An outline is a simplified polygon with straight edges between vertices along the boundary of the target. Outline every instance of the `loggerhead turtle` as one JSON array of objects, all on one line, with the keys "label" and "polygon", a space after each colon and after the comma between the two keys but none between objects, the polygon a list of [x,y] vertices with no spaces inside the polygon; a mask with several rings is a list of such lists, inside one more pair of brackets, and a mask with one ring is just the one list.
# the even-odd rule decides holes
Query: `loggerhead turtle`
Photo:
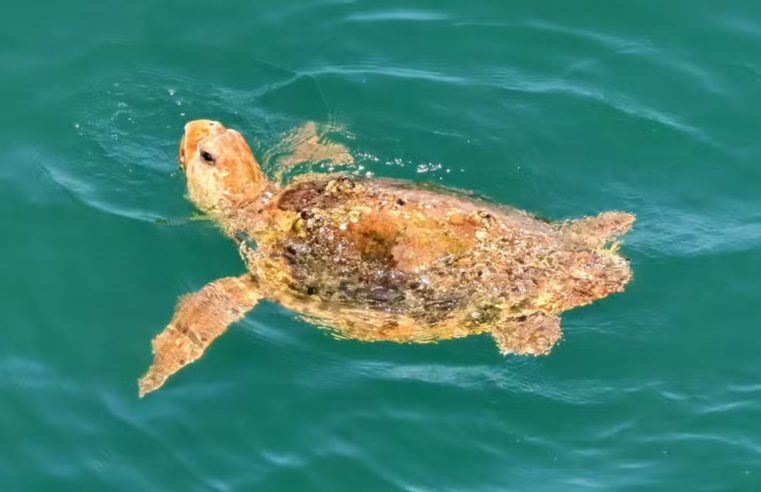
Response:
[{"label": "loggerhead turtle", "polygon": [[[416,187],[414,183],[388,179],[368,179],[346,174],[305,174],[284,185],[267,179],[241,134],[214,121],[198,120],[187,123],[179,148],[179,162],[186,175],[189,198],[236,242],[248,272],[238,277],[221,278],[180,299],[170,324],[152,341],[154,360],[147,373],[139,381],[139,396],[160,388],[169,376],[200,357],[206,348],[232,324],[252,309],[261,298],[275,301],[316,325],[330,329],[339,338],[406,343],[423,343],[489,332],[501,353],[545,355],[561,336],[559,313],[621,291],[632,276],[627,259],[619,255],[616,238],[629,230],[635,216],[622,212],[609,212],[572,221],[549,223],[517,210],[461,196]],[[308,143],[319,149],[315,138]]]}]

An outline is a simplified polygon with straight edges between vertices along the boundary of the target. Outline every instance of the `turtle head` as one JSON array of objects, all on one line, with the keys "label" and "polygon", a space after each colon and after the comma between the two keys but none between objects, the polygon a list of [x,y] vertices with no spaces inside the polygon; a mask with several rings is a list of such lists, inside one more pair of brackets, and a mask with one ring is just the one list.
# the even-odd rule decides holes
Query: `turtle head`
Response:
[{"label": "turtle head", "polygon": [[226,212],[257,197],[266,185],[267,181],[246,142],[240,133],[232,129],[226,129],[221,123],[210,120],[195,120],[186,124],[184,133],[179,146],[179,165],[185,173],[190,200],[201,210],[212,215]]}]

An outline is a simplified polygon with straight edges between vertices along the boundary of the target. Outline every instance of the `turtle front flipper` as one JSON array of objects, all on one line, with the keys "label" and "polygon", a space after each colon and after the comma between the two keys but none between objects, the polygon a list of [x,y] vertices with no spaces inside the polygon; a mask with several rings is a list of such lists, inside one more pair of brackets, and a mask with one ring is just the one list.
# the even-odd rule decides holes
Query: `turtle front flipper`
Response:
[{"label": "turtle front flipper", "polygon": [[552,347],[561,337],[560,320],[559,316],[542,312],[537,312],[530,315],[504,320],[501,325],[492,328],[492,335],[502,356],[511,353],[521,355],[543,355],[548,354]]},{"label": "turtle front flipper", "polygon": [[183,296],[178,302],[173,318],[165,329],[152,342],[154,360],[147,372],[138,382],[140,397],[161,387],[169,376],[177,372],[186,365],[200,358],[208,346],[227,329],[230,324],[243,318],[256,304],[260,297],[258,287],[251,275],[247,274],[239,277],[228,277],[213,281],[197,292]]}]

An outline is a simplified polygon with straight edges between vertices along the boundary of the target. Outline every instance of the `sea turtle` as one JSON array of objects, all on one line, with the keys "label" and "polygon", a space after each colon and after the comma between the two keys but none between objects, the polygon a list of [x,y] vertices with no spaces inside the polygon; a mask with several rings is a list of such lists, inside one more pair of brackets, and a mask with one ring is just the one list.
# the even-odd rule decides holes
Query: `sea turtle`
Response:
[{"label": "sea turtle", "polygon": [[[365,178],[345,173],[307,173],[285,184],[267,179],[240,133],[212,120],[198,120],[187,123],[179,148],[179,163],[186,176],[189,199],[236,242],[248,272],[240,276],[221,278],[180,299],[170,324],[152,341],[154,360],[147,373],[139,381],[139,396],[160,388],[169,376],[200,357],[208,346],[234,322],[245,316],[262,299],[272,300],[343,339],[423,343],[483,333],[491,334],[501,354],[546,354],[561,336],[559,313],[621,291],[632,276],[628,261],[618,254],[616,238],[629,230],[635,216],[622,212],[607,212],[573,221],[547,222],[524,212],[459,194],[424,188],[401,180]],[[318,156],[321,143],[314,137],[306,142]]]}]

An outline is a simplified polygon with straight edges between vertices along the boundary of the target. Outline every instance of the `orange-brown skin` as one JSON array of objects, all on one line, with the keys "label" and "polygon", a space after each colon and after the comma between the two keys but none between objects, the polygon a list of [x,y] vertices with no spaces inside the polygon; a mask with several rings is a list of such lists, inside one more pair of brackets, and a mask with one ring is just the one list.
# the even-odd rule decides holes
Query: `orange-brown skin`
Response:
[{"label": "orange-brown skin", "polygon": [[190,199],[220,225],[223,231],[237,243],[249,274],[216,281],[182,299],[169,326],[154,341],[154,363],[140,382],[140,396],[161,386],[167,377],[201,356],[208,345],[263,298],[273,300],[320,326],[330,329],[336,336],[367,341],[428,342],[490,332],[502,353],[545,355],[561,337],[559,313],[621,291],[632,275],[627,260],[617,254],[616,238],[629,230],[635,216],[621,212],[609,212],[575,221],[547,223],[520,211],[450,194],[416,188],[412,183],[382,179],[366,179],[340,174],[306,174],[285,185],[267,181],[241,134],[210,120],[188,122],[180,146],[180,164],[186,175]]}]

